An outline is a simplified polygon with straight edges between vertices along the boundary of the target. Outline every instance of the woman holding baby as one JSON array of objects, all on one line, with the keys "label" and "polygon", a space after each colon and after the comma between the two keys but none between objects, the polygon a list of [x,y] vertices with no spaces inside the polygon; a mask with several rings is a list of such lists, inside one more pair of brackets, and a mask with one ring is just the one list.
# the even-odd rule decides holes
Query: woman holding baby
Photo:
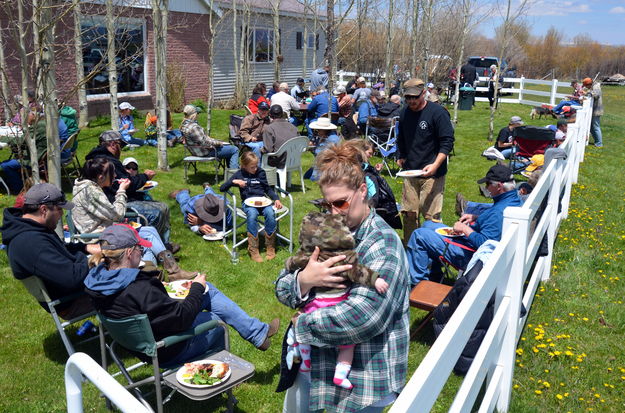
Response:
[{"label": "woman holding baby", "polygon": [[[368,204],[365,177],[354,147],[336,144],[319,155],[315,164],[320,173],[319,183],[326,208],[330,213],[344,215],[346,225],[354,235],[358,263],[369,268],[388,284],[384,292],[358,283],[351,284],[343,300],[331,306],[319,308],[311,312],[301,311],[298,317],[294,317],[293,332],[298,343],[309,345],[311,350],[311,368],[297,371],[294,382],[280,381],[279,390],[288,388],[285,398],[283,412],[296,413],[323,411],[342,412],[381,412],[396,399],[406,380],[409,337],[409,275],[404,250],[397,234]],[[298,271],[282,270],[276,282],[276,297],[285,305],[298,310],[315,299],[316,289],[328,288],[346,289],[350,284],[344,277],[336,275],[351,269],[352,265],[341,263],[347,256],[341,255],[323,261],[319,261],[320,249],[315,247],[306,266]],[[337,385],[335,374],[340,364],[337,358],[339,348],[354,345],[349,375],[350,389]]]}]

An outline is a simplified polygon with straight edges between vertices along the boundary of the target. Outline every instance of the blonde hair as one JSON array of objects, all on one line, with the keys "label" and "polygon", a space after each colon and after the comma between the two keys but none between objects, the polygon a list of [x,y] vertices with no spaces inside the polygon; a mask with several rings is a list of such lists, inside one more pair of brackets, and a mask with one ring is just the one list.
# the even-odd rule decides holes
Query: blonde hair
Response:
[{"label": "blonde hair", "polygon": [[[109,268],[111,264],[115,264],[120,263],[124,256],[127,248],[120,249],[116,249],[112,250],[108,249],[101,249],[98,259],[96,256],[94,264],[97,265],[104,262],[106,267]],[[111,245],[106,241],[100,241],[100,246]]]},{"label": "blonde hair", "polygon": [[240,165],[244,168],[254,164],[258,163],[258,156],[251,151],[245,151],[241,156]]},{"label": "blonde hair", "polygon": [[362,162],[366,162],[367,160],[366,151],[371,150],[375,149],[374,148],[372,143],[366,140],[360,139],[354,139],[347,141],[344,143],[346,146],[353,147],[358,150],[362,153]]},{"label": "blonde hair", "polygon": [[341,185],[342,184],[351,189],[357,189],[365,182],[365,175],[362,169],[363,155],[362,151],[356,147],[358,145],[346,143],[331,145],[317,156],[316,165],[320,173],[319,186]]}]

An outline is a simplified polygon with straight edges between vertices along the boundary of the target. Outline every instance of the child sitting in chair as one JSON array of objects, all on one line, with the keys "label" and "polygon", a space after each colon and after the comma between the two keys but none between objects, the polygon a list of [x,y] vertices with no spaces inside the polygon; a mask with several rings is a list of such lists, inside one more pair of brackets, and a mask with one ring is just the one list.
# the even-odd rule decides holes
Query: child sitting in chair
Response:
[{"label": "child sitting in chair", "polygon": [[[297,253],[286,261],[286,269],[291,272],[305,268],[316,246],[320,249],[319,259],[324,261],[338,255],[346,255],[345,259],[338,264],[352,264],[352,269],[335,275],[344,277],[347,284],[357,283],[372,287],[381,294],[386,293],[389,284],[374,271],[363,265],[359,264],[357,254],[354,249],[356,242],[346,223],[343,215],[312,212],[305,216],[302,223],[299,237],[300,247]],[[333,306],[346,299],[349,295],[349,287],[345,289],[315,288],[314,293],[314,298],[305,304],[300,313],[310,313],[320,308]],[[310,373],[311,363],[310,357],[311,353],[310,345],[296,343],[293,328],[287,331],[287,364],[290,370],[294,362],[301,361],[300,372]],[[350,389],[354,387],[347,377],[350,371],[353,360],[355,344],[339,346],[334,379],[334,384],[343,388]]]},{"label": "child sitting in chair", "polygon": [[[248,251],[253,261],[258,262],[264,262],[259,253],[259,243],[257,218],[261,212],[265,219],[266,255],[266,260],[275,259],[275,242],[277,226],[274,207],[278,210],[282,209],[282,205],[273,189],[269,186],[265,171],[258,167],[258,158],[252,151],[246,151],[241,157],[241,169],[237,172],[220,187],[220,191],[224,192],[233,186],[239,187],[240,194],[242,201],[242,207],[246,215],[247,225]],[[268,196],[271,201],[266,198]]]}]

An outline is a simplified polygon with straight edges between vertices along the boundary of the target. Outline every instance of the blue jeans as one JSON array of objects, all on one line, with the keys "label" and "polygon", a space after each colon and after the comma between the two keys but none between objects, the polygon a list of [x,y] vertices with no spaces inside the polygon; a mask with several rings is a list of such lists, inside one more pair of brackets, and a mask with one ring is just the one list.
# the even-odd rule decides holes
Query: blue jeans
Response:
[{"label": "blue jeans", "polygon": [[262,156],[261,150],[264,146],[264,144],[261,140],[260,142],[245,142],[244,145],[251,149],[254,154],[258,157],[258,165],[260,168]]},{"label": "blue jeans", "polygon": [[0,163],[0,168],[4,173],[5,179],[6,177],[6,182],[11,192],[16,193],[20,192],[23,188],[23,184],[21,174],[21,169],[22,167],[20,163],[17,159],[10,159]]},{"label": "blue jeans", "polygon": [[[425,221],[423,226],[414,231],[409,240],[406,251],[408,259],[411,280],[411,284],[415,285],[422,280],[428,280],[431,273],[439,273],[441,268],[439,258],[448,246],[444,258],[457,268],[465,268],[474,253],[452,244],[449,244],[444,241],[444,237],[436,233],[435,229],[446,226],[445,224],[429,221]],[[467,242],[466,237],[453,238],[454,242],[470,246]]]},{"label": "blue jeans", "polygon": [[507,148],[500,150],[501,154],[503,155],[505,159],[510,159],[511,155],[514,153],[515,149],[514,147],[510,147],[508,148]]},{"label": "blue jeans", "polygon": [[237,147],[233,145],[225,145],[220,147],[219,147],[210,152],[207,156],[215,156],[220,159],[228,159],[229,169],[239,169],[239,151]]},{"label": "blue jeans", "polygon": [[275,213],[271,205],[261,208],[246,206],[248,205],[243,204],[243,209],[246,215],[247,231],[256,238],[258,235],[258,217],[261,212],[265,219],[265,231],[267,235],[271,235],[275,232],[277,225],[275,217]]},{"label": "blue jeans", "polygon": [[591,125],[590,132],[594,139],[594,145],[597,146],[602,146],[602,132],[600,126],[601,115],[597,116],[592,116],[591,121]]},{"label": "blue jeans", "polygon": [[[208,282],[209,291],[203,296],[202,309],[206,312],[200,312],[196,317],[192,325],[195,326],[210,320],[221,320],[236,330],[242,338],[257,347],[261,346],[266,338],[269,328],[268,324],[264,323],[257,319],[251,317],[234,302],[212,284]],[[175,365],[189,361],[211,350],[217,351],[223,349],[224,345],[223,334],[223,329],[219,327],[186,341],[186,348],[174,358],[168,361],[166,365]]]},{"label": "blue jeans", "polygon": [[170,232],[169,209],[167,205],[161,202],[153,201],[133,201],[127,203],[127,206],[133,208],[147,219],[149,226],[154,226],[165,243],[169,242]]},{"label": "blue jeans", "polygon": [[179,138],[183,137],[182,136],[182,132],[178,129],[171,129],[173,130],[169,130],[165,133],[167,133],[167,139],[169,140]]},{"label": "blue jeans", "polygon": [[466,207],[464,211],[464,213],[469,214],[476,215],[478,216],[492,207],[494,205],[491,203],[480,203],[476,202],[468,201]]},{"label": "blue jeans", "polygon": [[130,144],[142,146],[143,146],[149,143],[148,142],[144,140],[132,137],[133,136],[122,134],[122,138],[126,144]]},{"label": "blue jeans", "polygon": [[166,248],[158,232],[154,227],[148,226],[141,226],[138,231],[140,236],[153,244],[151,248],[145,248],[142,257],[142,261],[151,261],[155,264],[157,264],[157,255],[166,250]]},{"label": "blue jeans", "polygon": [[[184,189],[176,194],[176,201],[178,202],[185,224],[189,226],[190,225],[187,219],[187,214],[191,213],[195,215],[195,210],[194,205],[197,200],[207,194],[211,194],[221,198],[210,186],[204,189],[204,195],[198,195],[191,197],[188,190]],[[221,220],[216,223],[210,223],[211,227],[218,231],[223,231],[223,221]],[[226,224],[229,229],[232,225],[231,210],[226,209],[225,213],[227,217]]]},{"label": "blue jeans", "polygon": [[562,100],[559,104],[552,109],[553,112],[557,114],[560,114],[564,106],[579,105],[579,103],[578,101],[570,100]]}]

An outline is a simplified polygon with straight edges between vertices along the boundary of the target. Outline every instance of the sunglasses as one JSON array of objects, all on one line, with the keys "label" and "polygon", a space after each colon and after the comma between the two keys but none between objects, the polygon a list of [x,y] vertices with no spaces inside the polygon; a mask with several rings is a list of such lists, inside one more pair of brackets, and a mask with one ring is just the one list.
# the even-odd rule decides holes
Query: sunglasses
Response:
[{"label": "sunglasses", "polygon": [[423,90],[419,95],[415,96],[416,95],[407,95],[405,96],[405,100],[414,100],[419,99],[423,94]]},{"label": "sunglasses", "polygon": [[126,166],[125,169],[130,170],[137,171],[138,169],[138,167],[136,167]]},{"label": "sunglasses", "polygon": [[324,200],[319,203],[321,207],[329,211],[333,209],[344,212],[348,210],[350,206],[350,203],[355,194],[355,191],[352,196],[347,199],[342,199],[329,202],[329,201]]}]

